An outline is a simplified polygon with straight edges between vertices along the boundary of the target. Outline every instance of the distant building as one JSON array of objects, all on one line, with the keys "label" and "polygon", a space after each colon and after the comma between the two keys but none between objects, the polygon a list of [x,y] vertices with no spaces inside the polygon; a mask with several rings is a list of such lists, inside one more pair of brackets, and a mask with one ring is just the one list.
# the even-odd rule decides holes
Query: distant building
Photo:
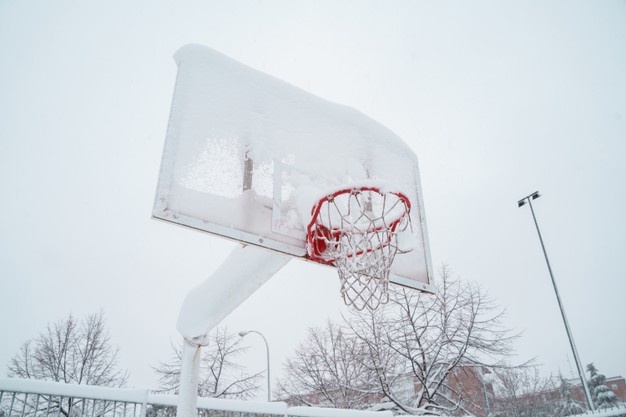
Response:
[{"label": "distant building", "polygon": [[[507,398],[498,396],[493,387],[492,378],[493,374],[486,368],[474,366],[459,366],[450,373],[446,381],[446,387],[439,388],[441,396],[437,398],[438,403],[443,406],[452,406],[457,403],[461,406],[454,414],[458,416],[463,416],[470,414],[476,417],[488,417],[498,410],[514,408],[519,409],[533,409],[537,411],[546,411],[551,410],[562,401],[561,393],[559,387],[552,389],[534,393],[521,395],[514,398]],[[336,402],[333,406],[351,408],[400,411],[379,393],[374,393],[361,396],[358,406],[343,404],[341,400]],[[400,378],[393,389],[396,396],[407,403],[419,393],[422,386],[412,374],[407,374],[405,378]],[[291,405],[301,405],[330,406],[328,398],[319,393],[311,393],[302,396],[283,399]],[[606,386],[613,391],[622,402],[626,403],[626,380],[621,376],[606,378]],[[570,379],[572,398],[582,404],[587,404],[579,379]],[[449,405],[445,403],[442,396],[450,399]]]},{"label": "distant building", "polygon": [[[547,390],[519,395],[514,398],[500,397],[494,397],[491,402],[497,409],[504,410],[534,410],[535,413],[543,414],[548,413],[564,403],[560,387]],[[621,402],[626,403],[626,382],[622,376],[615,376],[617,377],[607,378],[605,385],[614,392]],[[571,398],[585,408],[587,403],[580,379],[569,379],[570,390]]]},{"label": "distant building", "polygon": [[492,382],[490,377],[491,373],[487,368],[479,367],[471,367],[463,366],[455,369],[448,377],[448,383],[450,387],[452,398],[454,398],[455,402],[459,402],[462,409],[457,411],[456,415],[466,415],[469,413],[476,417],[487,417],[491,412],[492,406],[491,402],[495,396]]},{"label": "distant building", "polygon": [[[494,396],[493,386],[489,379],[490,372],[486,368],[475,366],[459,366],[452,370],[445,381],[446,385],[438,389],[437,404],[454,408],[456,403],[460,407],[450,415],[466,416],[470,414],[476,417],[487,417],[490,413],[490,401]],[[401,379],[394,388],[395,395],[407,403],[421,391],[422,387],[419,381],[410,373],[405,378]],[[374,410],[381,410],[388,409],[394,411],[400,411],[390,403],[375,404],[370,408]],[[446,403],[444,397],[451,400]]]},{"label": "distant building", "polygon": [[[626,382],[623,376],[615,376],[610,378],[606,378],[605,385],[612,391],[616,394],[620,401],[626,402]],[[584,393],[580,379],[577,378],[568,380],[568,381],[572,386],[572,395],[575,400],[581,402],[586,403]]]}]

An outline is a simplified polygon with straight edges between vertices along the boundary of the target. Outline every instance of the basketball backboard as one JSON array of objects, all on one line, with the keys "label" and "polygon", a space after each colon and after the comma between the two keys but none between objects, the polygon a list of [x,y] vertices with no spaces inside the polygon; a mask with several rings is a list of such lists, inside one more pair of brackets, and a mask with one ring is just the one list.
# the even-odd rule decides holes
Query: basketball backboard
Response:
[{"label": "basketball backboard", "polygon": [[307,225],[310,221],[312,208],[320,196],[358,184],[373,184],[401,191],[411,202],[410,225],[398,239],[406,246],[393,260],[390,279],[394,283],[421,290],[429,290],[431,268],[417,157],[401,139],[387,128],[352,108],[332,103],[247,66],[209,48],[188,44],[175,54],[178,70],[153,213],[155,218],[307,260]]}]

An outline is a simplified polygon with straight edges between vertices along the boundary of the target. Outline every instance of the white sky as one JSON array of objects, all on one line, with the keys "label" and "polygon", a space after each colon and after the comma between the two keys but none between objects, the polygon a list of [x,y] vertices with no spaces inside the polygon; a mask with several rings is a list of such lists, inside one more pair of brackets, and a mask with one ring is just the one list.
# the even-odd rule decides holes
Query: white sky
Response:
[{"label": "white sky", "polygon": [[[51,321],[104,309],[114,342],[120,347],[121,365],[131,370],[131,385],[154,387],[155,379],[150,366],[169,357],[169,342],[178,338],[174,325],[184,294],[206,278],[234,246],[232,242],[158,222],[150,218],[176,70],[172,54],[185,43],[200,43],[328,99],[357,108],[400,134],[418,155],[434,266],[447,262],[462,278],[479,282],[508,312],[508,325],[525,332],[517,348],[522,360],[536,355],[547,371],[570,373],[569,348],[529,210],[517,208],[516,200],[538,189],[543,195],[534,205],[583,363],[593,362],[605,375],[626,375],[625,346],[626,240],[626,164],[626,1],[421,2],[311,1],[48,2],[0,0],[0,262],[0,365],[4,367],[25,339],[35,336]],[[265,334],[271,347],[273,376],[279,375],[281,363],[301,339],[306,328],[342,311],[334,271],[294,260],[226,320],[231,330],[257,329]],[[251,352],[245,360],[254,371],[265,368],[263,341],[250,334]]]}]

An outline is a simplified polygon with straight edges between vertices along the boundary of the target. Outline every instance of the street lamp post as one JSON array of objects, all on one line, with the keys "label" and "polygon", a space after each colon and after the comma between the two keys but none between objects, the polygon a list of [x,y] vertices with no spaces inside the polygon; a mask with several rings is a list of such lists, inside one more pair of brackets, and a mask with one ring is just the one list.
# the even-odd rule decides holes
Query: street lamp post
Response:
[{"label": "street lamp post", "polygon": [[267,401],[270,402],[271,400],[271,389],[270,366],[270,361],[269,346],[266,339],[263,334],[255,330],[249,330],[247,331],[242,331],[238,333],[240,337],[243,337],[250,333],[255,333],[262,337],[264,341],[266,347],[267,361]]},{"label": "street lamp post", "polygon": [[539,198],[541,194],[537,191],[518,201],[518,207],[523,207],[527,202],[530,208],[546,262],[562,317],[567,334],[578,372],[589,409],[593,412],[594,408],[590,393],[588,388],[582,367],[574,341],[574,340],[565,312],[558,290],[557,286],[551,267],[546,250],[531,201]]}]

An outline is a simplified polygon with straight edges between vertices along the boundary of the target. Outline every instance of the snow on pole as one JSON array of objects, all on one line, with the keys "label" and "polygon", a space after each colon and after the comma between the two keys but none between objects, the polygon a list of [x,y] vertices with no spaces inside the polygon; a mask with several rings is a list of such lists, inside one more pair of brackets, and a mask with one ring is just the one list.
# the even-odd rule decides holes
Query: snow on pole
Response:
[{"label": "snow on pole", "polygon": [[181,367],[179,387],[179,395],[176,417],[192,417],[197,415],[197,391],[201,353],[201,345],[184,340],[181,358]]},{"label": "snow on pole", "polygon": [[178,317],[177,328],[185,339],[181,359],[181,369],[177,417],[195,417],[197,413],[197,391],[201,351],[208,332],[245,300],[287,263],[292,258],[286,255],[251,246],[237,246],[214,273],[204,282],[191,290],[186,297]]},{"label": "snow on pole", "polygon": [[220,266],[207,280],[190,291],[184,301],[177,322],[177,330],[189,341],[196,341],[201,345],[205,335],[276,273],[290,260],[290,256],[252,246],[237,246]]}]

